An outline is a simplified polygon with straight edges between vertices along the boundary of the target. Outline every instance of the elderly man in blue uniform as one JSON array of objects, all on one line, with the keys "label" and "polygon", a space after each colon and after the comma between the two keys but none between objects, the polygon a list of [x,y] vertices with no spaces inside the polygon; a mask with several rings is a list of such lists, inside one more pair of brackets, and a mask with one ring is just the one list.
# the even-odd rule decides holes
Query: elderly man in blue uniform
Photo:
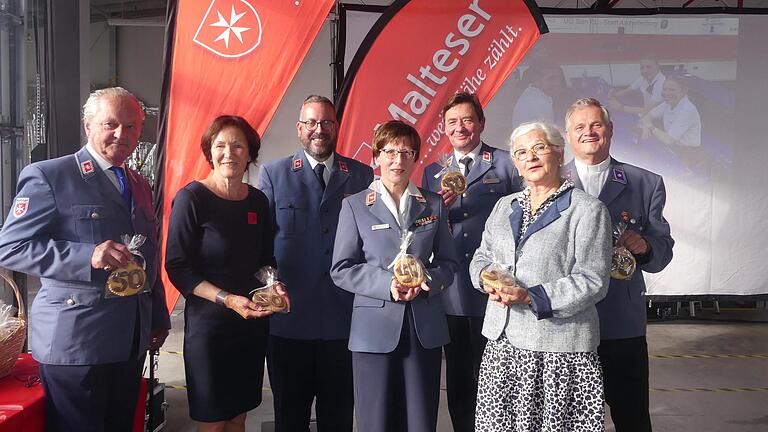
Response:
[{"label": "elderly man in blue uniform", "polygon": [[575,102],[566,114],[567,135],[575,159],[564,167],[564,175],[588,193],[598,198],[608,207],[613,225],[624,222],[628,228],[617,240],[616,245],[626,247],[636,259],[637,269],[628,280],[611,279],[607,297],[597,305],[600,322],[601,341],[598,350],[604,374],[605,397],[617,432],[652,431],[649,410],[649,373],[646,334],[646,310],[644,272],[654,273],[663,270],[671,260],[674,242],[670,234],[670,227],[663,215],[666,193],[662,177],[644,169],[617,161],[609,156],[613,128],[608,111],[596,99],[586,98]]},{"label": "elderly man in blue uniform", "polygon": [[[121,88],[109,88],[93,92],[83,107],[84,126],[88,143],[75,154],[32,164],[21,171],[14,205],[0,235],[0,266],[41,278],[41,287],[32,305],[30,345],[33,356],[40,364],[40,373],[45,392],[46,429],[53,431],[131,431],[145,351],[160,348],[170,328],[163,287],[158,276],[158,245],[150,185],[139,174],[125,166],[125,160],[137,146],[145,115],[140,103],[132,94]],[[107,284],[111,272],[138,260],[136,252],[140,253],[146,265],[144,286],[132,293],[121,285]],[[124,234],[145,236],[143,243],[132,250],[120,239]]]},{"label": "elderly man in blue uniform", "polygon": [[486,220],[497,201],[503,196],[522,189],[520,179],[507,151],[491,147],[481,142],[481,136],[485,123],[484,111],[476,96],[468,93],[457,93],[448,100],[442,111],[445,132],[454,150],[448,157],[449,165],[459,170],[467,177],[467,191],[460,195],[441,187],[441,165],[434,163],[426,167],[422,180],[423,188],[439,193],[449,210],[449,219],[455,244],[460,260],[460,266],[452,284],[443,295],[443,301],[448,320],[451,342],[445,346],[447,391],[449,410],[454,430],[458,432],[473,431],[479,369],[486,340],[481,333],[488,296],[473,288],[469,274],[469,264],[476,249],[480,243]]},{"label": "elderly man in blue uniform", "polygon": [[335,153],[338,128],[335,107],[328,98],[312,95],[303,102],[296,128],[302,148],[292,156],[265,164],[260,172],[259,187],[268,197],[276,228],[275,251],[280,280],[284,282],[291,297],[291,313],[273,315],[270,319],[270,336],[267,361],[274,400],[276,431],[308,431],[312,404],[314,399],[318,431],[352,431],[353,401],[351,354],[347,348],[350,328],[353,296],[335,286],[329,275],[339,214],[343,198],[364,190],[374,180],[371,167]]}]

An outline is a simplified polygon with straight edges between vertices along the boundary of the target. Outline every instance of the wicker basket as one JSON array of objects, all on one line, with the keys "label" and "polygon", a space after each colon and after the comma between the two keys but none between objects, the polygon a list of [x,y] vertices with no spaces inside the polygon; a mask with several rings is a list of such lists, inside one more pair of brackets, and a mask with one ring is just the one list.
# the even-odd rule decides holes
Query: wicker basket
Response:
[{"label": "wicker basket", "polygon": [[0,378],[7,376],[11,371],[15,365],[23,347],[26,336],[26,327],[27,323],[24,305],[20,292],[15,282],[4,271],[0,271],[0,277],[13,289],[18,305],[18,318],[12,318],[13,322],[11,324],[12,329],[10,333],[0,341]]}]

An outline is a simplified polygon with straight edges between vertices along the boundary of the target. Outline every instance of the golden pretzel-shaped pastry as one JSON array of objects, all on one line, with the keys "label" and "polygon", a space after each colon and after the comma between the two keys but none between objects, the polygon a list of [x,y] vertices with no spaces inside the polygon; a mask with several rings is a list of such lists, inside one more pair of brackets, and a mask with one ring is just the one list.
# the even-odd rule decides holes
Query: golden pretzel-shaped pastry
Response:
[{"label": "golden pretzel-shaped pastry", "polygon": [[483,270],[480,275],[483,285],[491,288],[495,290],[499,290],[505,288],[509,288],[517,286],[515,278],[508,274],[495,270]]},{"label": "golden pretzel-shaped pastry", "polygon": [[286,300],[280,295],[269,289],[264,289],[253,294],[252,301],[264,309],[274,312],[281,312],[287,309],[288,305]]},{"label": "golden pretzel-shaped pastry", "polygon": [[425,280],[423,268],[420,262],[411,256],[407,255],[399,258],[395,261],[394,270],[394,274],[396,279],[400,285],[410,288],[420,286]]},{"label": "golden pretzel-shaped pastry", "polygon": [[456,171],[452,171],[447,173],[442,177],[441,182],[441,187],[446,188],[450,190],[456,194],[462,194],[466,191],[467,187],[467,182],[465,176]]},{"label": "golden pretzel-shaped pastry", "polygon": [[626,280],[631,279],[636,269],[636,259],[629,250],[622,246],[620,247],[614,247],[613,251],[611,267],[611,278],[619,280]]}]

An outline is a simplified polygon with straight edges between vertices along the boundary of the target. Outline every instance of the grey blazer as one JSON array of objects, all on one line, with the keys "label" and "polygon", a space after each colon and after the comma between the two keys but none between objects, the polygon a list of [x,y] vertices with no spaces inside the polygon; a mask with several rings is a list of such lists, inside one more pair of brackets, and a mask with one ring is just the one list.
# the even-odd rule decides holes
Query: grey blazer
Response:
[{"label": "grey blazer", "polygon": [[366,189],[373,179],[373,172],[371,168],[355,160],[335,154],[334,163],[326,189],[322,189],[303,150],[299,149],[293,156],[266,163],[260,171],[259,188],[268,198],[275,233],[274,252],[278,266],[280,278],[290,290],[292,311],[288,314],[275,314],[270,317],[270,334],[278,337],[303,340],[336,340],[347,339],[349,335],[353,296],[335,286],[329,275],[339,214],[344,198]]},{"label": "grey blazer", "polygon": [[[0,266],[41,278],[41,287],[31,306],[30,348],[35,359],[44,364],[67,365],[90,365],[128,361],[132,350],[135,328],[139,329],[139,352],[146,350],[150,340],[150,331],[171,328],[163,289],[158,273],[159,261],[155,219],[150,186],[140,175],[130,169],[126,170],[134,205],[130,208],[84,146],[75,154],[35,163],[24,168],[19,177],[16,202],[28,204],[11,211],[0,234]],[[151,288],[151,293],[119,298],[105,298],[106,271],[91,268],[90,262],[95,246],[107,240],[120,241],[121,234],[145,234],[146,240],[140,249],[146,260],[147,285]]]},{"label": "grey blazer", "polygon": [[[629,217],[628,228],[639,232],[650,246],[651,254],[638,258],[638,269],[630,280],[621,280],[611,279],[608,294],[597,306],[600,322],[602,340],[630,338],[644,336],[646,332],[646,286],[642,272],[655,273],[664,269],[672,259],[674,242],[670,234],[670,227],[663,215],[666,193],[662,177],[649,171],[611,159],[611,172],[598,197],[607,206],[613,224],[622,221],[622,212]],[[577,188],[583,189],[573,161],[564,167],[564,175],[572,180]]]},{"label": "grey blazer", "polygon": [[[443,295],[443,302],[447,315],[483,317],[488,295],[475,290],[469,276],[469,264],[473,254],[480,242],[483,229],[488,216],[496,203],[500,198],[522,189],[522,182],[507,151],[491,147],[483,143],[481,150],[467,177],[467,192],[457,198],[449,210],[449,221],[460,264],[452,285]],[[422,183],[423,188],[435,192],[441,191],[441,177],[435,178],[442,168],[437,162],[425,167]],[[459,168],[456,158],[452,157],[452,166]]]},{"label": "grey blazer", "polygon": [[[393,301],[390,294],[390,283],[394,273],[388,267],[399,251],[400,231],[398,223],[382,201],[379,193],[366,190],[343,200],[335,243],[331,277],[339,287],[354,294],[354,306],[352,314],[349,348],[352,352],[391,353],[399,343],[407,303]],[[429,349],[439,347],[449,342],[448,329],[442,302],[442,291],[450,285],[457,267],[457,260],[446,217],[447,211],[438,195],[423,190],[424,201],[412,197],[405,224],[414,234],[409,253],[421,259],[432,278],[429,292],[423,292],[410,302],[417,335],[422,347]]]},{"label": "grey blazer", "polygon": [[488,219],[482,239],[470,265],[470,273],[475,289],[481,289],[479,274],[482,269],[493,262],[493,256],[501,264],[512,270],[521,286],[543,290],[550,303],[552,318],[538,319],[530,307],[525,305],[514,305],[506,309],[496,302],[488,301],[482,334],[495,341],[503,332],[515,347],[528,350],[556,352],[583,352],[595,350],[599,342],[599,324],[595,304],[605,296],[608,288],[612,246],[611,230],[609,214],[604,204],[579,189],[571,188],[560,196],[527,230],[524,236],[518,239],[522,216],[522,210],[518,202],[523,193],[516,193],[499,200]]}]

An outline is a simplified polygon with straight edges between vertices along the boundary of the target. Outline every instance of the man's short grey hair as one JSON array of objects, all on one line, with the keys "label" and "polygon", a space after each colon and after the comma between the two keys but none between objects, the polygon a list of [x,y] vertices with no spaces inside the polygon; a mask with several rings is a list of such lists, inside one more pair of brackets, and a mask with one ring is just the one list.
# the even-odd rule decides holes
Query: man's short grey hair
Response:
[{"label": "man's short grey hair", "polygon": [[326,105],[336,111],[336,108],[333,102],[328,98],[324,96],[318,95],[309,95],[302,103],[301,108],[303,109],[305,105],[312,104],[322,104]]},{"label": "man's short grey hair", "polygon": [[508,144],[511,153],[514,152],[514,143],[517,138],[534,131],[539,131],[545,134],[546,139],[549,144],[555,147],[564,148],[565,142],[561,133],[557,127],[549,123],[542,121],[533,121],[520,124],[512,133]]},{"label": "man's short grey hair", "polygon": [[136,104],[139,110],[141,121],[143,122],[145,118],[145,109],[143,104],[137,97],[127,90],[121,87],[111,87],[93,91],[89,96],[83,107],[83,120],[87,121],[93,118],[98,110],[98,106],[100,99],[107,96],[112,97],[126,97],[132,99]]},{"label": "man's short grey hair", "polygon": [[573,113],[578,110],[589,107],[596,107],[600,109],[602,113],[602,118],[603,122],[607,125],[611,123],[610,112],[601,103],[601,102],[594,98],[582,98],[575,101],[567,111],[565,116],[565,120],[566,130],[569,126],[569,120]]}]

